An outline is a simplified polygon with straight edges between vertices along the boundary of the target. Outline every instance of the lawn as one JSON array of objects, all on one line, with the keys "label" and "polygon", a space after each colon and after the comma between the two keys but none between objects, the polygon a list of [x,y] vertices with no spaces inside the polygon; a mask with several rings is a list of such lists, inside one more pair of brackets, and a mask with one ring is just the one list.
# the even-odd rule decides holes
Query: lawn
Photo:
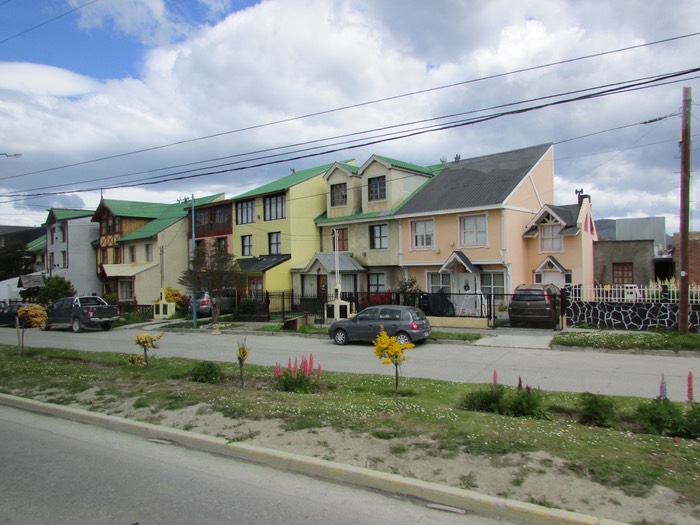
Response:
[{"label": "lawn", "polygon": [[[634,415],[638,405],[649,400],[623,397],[614,397],[619,423],[613,428],[590,427],[577,423],[581,410],[581,395],[568,393],[540,392],[548,418],[538,419],[469,411],[459,408],[465,395],[489,386],[402,377],[396,396],[392,374],[376,375],[323,372],[316,394],[289,393],[277,390],[272,367],[244,365],[244,389],[240,385],[240,369],[238,363],[218,363],[226,377],[224,382],[216,384],[193,382],[189,373],[199,362],[178,358],[152,358],[148,367],[129,365],[125,354],[83,352],[42,348],[25,349],[20,356],[14,346],[0,345],[0,392],[31,398],[40,395],[51,403],[74,404],[81,392],[96,388],[98,394],[87,409],[99,411],[116,399],[130,403],[136,408],[149,407],[153,413],[202,404],[230,418],[258,420],[271,418],[281,420],[286,430],[328,427],[368,433],[382,439],[400,437],[429,436],[434,444],[426,453],[448,458],[460,451],[497,457],[512,452],[543,451],[563,459],[570,470],[608,486],[619,488],[631,495],[644,496],[657,484],[672,488],[694,504],[700,504],[700,441],[642,434]],[[689,403],[677,403],[684,411]]]}]

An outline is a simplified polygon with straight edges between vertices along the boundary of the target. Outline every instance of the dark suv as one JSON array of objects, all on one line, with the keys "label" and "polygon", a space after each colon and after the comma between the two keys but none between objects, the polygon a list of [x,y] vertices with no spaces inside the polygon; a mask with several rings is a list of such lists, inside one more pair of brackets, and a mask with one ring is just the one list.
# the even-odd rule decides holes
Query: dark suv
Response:
[{"label": "dark suv", "polygon": [[508,307],[508,315],[511,326],[516,326],[521,323],[545,324],[555,329],[559,318],[561,295],[560,289],[556,286],[552,284],[536,285],[526,285],[522,284],[516,288]]}]

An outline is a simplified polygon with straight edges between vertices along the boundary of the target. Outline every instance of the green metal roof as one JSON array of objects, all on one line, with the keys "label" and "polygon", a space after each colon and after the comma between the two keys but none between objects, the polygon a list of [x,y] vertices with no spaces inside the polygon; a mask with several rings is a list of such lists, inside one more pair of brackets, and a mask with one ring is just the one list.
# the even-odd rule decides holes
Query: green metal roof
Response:
[{"label": "green metal roof", "polygon": [[78,218],[89,217],[94,214],[94,210],[69,209],[57,208],[50,208],[48,211],[48,216],[45,224],[47,224],[52,216],[57,221],[68,220]]},{"label": "green metal roof", "polygon": [[239,195],[235,197],[236,200],[264,195],[272,193],[284,191],[291,187],[324,173],[336,163],[331,163],[320,166],[296,172]]},{"label": "green metal roof", "polygon": [[169,204],[131,201],[111,199],[103,199],[98,207],[98,212],[101,207],[106,207],[111,211],[113,215],[121,217],[146,218],[150,218],[155,219],[166,210]]},{"label": "green metal roof", "polygon": [[[163,204],[164,208],[160,215],[140,228],[120,238],[119,242],[121,243],[153,237],[164,230],[186,217],[192,204],[191,201],[189,205],[185,203]],[[196,199],[193,204],[196,206],[212,202],[224,195],[222,193]],[[140,214],[135,216],[142,217]]]},{"label": "green metal roof", "polygon": [[400,168],[427,174],[432,175],[437,171],[443,166],[442,165],[430,166],[423,166],[378,155],[374,155],[375,158],[380,159],[394,167]]},{"label": "green metal roof", "polygon": [[45,251],[47,243],[46,240],[46,235],[44,235],[28,243],[26,246],[27,251],[32,252],[36,252]]}]

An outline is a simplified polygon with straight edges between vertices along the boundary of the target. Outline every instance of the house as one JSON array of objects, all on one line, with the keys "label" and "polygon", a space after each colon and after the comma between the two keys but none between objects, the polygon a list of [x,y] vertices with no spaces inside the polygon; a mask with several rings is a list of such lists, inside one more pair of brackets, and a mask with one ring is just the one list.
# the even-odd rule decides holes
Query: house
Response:
[{"label": "house", "polygon": [[328,164],[292,173],[234,198],[235,222],[234,230],[235,244],[232,251],[241,269],[246,275],[246,285],[249,295],[260,295],[263,290],[285,291],[293,288],[293,269],[305,265],[318,249],[319,235],[313,219],[325,211],[326,203],[326,185],[323,177],[332,164]]},{"label": "house", "polygon": [[[128,201],[103,198],[90,220],[99,224],[99,235],[96,272],[102,280],[102,294],[115,294],[119,301],[148,305],[160,298],[160,290],[169,286],[177,288],[179,278],[188,267],[190,256],[188,238],[187,214],[192,203],[182,202],[170,204]],[[223,199],[223,193],[195,199],[194,206]]]},{"label": "house", "polygon": [[99,236],[99,226],[91,221],[94,211],[74,209],[51,208],[43,225],[45,227],[46,265],[47,277],[60,276],[71,282],[76,291],[80,295],[87,295],[100,293],[102,287],[101,282],[95,271],[96,252],[92,244]]},{"label": "house", "polygon": [[[700,284],[700,232],[688,232],[688,283],[692,285],[696,285]],[[673,238],[673,261],[676,271],[675,275],[680,275],[680,233],[674,233]]]},{"label": "house", "polygon": [[669,279],[674,276],[673,260],[669,250],[665,228],[665,217],[646,217],[644,218],[602,219],[595,222],[599,232],[598,241],[594,243],[595,267],[595,283],[602,285],[647,285],[652,281]]},{"label": "house", "polygon": [[433,178],[442,165],[426,167],[373,154],[361,167],[340,162],[330,167],[324,176],[326,187],[325,211],[315,219],[321,235],[320,250],[307,260],[303,267],[295,269],[295,290],[301,290],[304,295],[321,297],[326,289],[341,291],[348,294],[356,292],[379,293],[395,288],[405,276],[401,264],[400,224],[394,215],[416,191]]}]

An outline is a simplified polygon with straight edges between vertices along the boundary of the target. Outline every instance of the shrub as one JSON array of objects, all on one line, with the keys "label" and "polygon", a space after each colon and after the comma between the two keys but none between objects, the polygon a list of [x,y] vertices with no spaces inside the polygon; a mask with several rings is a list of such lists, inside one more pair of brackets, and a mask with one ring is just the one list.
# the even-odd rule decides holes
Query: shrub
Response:
[{"label": "shrub", "polygon": [[470,411],[485,412],[501,414],[505,413],[507,406],[505,397],[506,389],[503,385],[489,385],[489,386],[475,390],[464,395],[462,399],[458,404],[459,408]]},{"label": "shrub", "polygon": [[685,436],[692,439],[700,438],[700,403],[693,403],[695,402],[689,404],[689,408],[685,415]]},{"label": "shrub", "polygon": [[579,423],[590,426],[607,427],[613,427],[617,420],[617,414],[615,404],[612,398],[591,393],[585,392],[580,395],[581,412],[579,418]]},{"label": "shrub", "polygon": [[529,417],[543,419],[547,417],[547,410],[544,404],[540,391],[533,389],[528,385],[523,389],[518,389],[508,403],[508,413],[513,416],[518,417]]},{"label": "shrub", "polygon": [[258,313],[258,304],[255,300],[251,299],[245,299],[240,302],[239,307],[239,314],[248,315],[252,315]]},{"label": "shrub", "polygon": [[222,382],[225,378],[225,375],[221,367],[217,363],[209,361],[202,361],[195,366],[190,372],[190,375],[193,381],[204,383],[209,383],[214,384]]},{"label": "shrub", "polygon": [[684,415],[681,407],[666,398],[660,397],[650,402],[642,403],[637,409],[636,414],[643,426],[645,431],[650,434],[666,436],[679,436],[683,435],[685,426]]}]

